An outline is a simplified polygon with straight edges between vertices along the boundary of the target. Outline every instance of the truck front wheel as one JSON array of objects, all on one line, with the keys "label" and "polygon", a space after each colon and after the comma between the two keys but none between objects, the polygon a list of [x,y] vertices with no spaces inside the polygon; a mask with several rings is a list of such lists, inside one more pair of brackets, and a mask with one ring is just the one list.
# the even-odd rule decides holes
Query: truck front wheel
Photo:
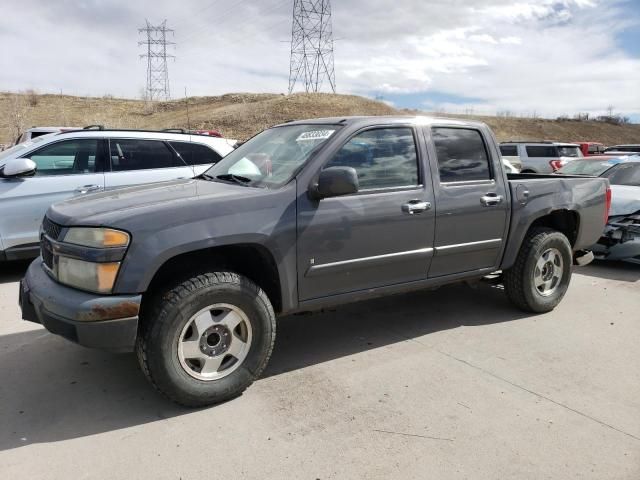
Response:
[{"label": "truck front wheel", "polygon": [[214,272],[196,276],[165,292],[155,300],[141,320],[141,328],[137,343],[137,355],[142,369],[153,385],[162,393],[175,402],[190,407],[199,407],[222,402],[240,395],[263,371],[271,354],[275,338],[275,314],[267,296],[255,283],[235,273],[227,272]]},{"label": "truck front wheel", "polygon": [[506,294],[512,303],[523,310],[536,313],[542,313],[551,311],[557,306],[564,296],[570,283],[572,260],[572,253],[571,246],[566,236],[560,232],[547,228],[534,228],[527,236],[523,242],[515,263],[511,268],[505,271],[503,277]]}]

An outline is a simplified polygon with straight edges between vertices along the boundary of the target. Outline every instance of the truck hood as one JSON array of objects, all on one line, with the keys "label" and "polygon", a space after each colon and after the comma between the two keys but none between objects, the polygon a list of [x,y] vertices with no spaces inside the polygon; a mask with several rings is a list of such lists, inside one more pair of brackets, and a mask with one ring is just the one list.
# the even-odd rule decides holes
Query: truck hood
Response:
[{"label": "truck hood", "polygon": [[46,215],[53,221],[64,226],[81,225],[93,226],[104,225],[116,226],[122,220],[148,215],[155,215],[160,212],[178,212],[194,204],[204,201],[215,204],[224,203],[229,200],[245,198],[266,193],[266,189],[261,189],[198,179],[186,179],[166,182],[154,183],[116,189],[99,193],[77,197],[52,205]]},{"label": "truck hood", "polygon": [[615,216],[632,214],[640,210],[640,187],[633,186],[611,185],[612,197],[612,202],[610,212],[610,216]]}]

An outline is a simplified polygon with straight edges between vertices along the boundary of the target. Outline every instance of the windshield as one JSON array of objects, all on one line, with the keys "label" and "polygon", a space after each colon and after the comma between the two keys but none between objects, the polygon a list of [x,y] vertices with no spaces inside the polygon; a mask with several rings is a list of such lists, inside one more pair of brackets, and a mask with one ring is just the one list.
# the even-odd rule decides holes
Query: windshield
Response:
[{"label": "windshield", "polygon": [[12,158],[20,156],[22,152],[26,150],[34,145],[44,141],[49,136],[44,135],[34,139],[18,144],[4,151],[0,152],[0,161],[1,161],[7,158]]},{"label": "windshield", "polygon": [[0,153],[0,161],[5,159],[6,158],[15,156],[16,152],[23,150],[27,149],[26,148],[24,144],[19,144],[1,152]]},{"label": "windshield", "polygon": [[570,157],[574,158],[583,157],[582,153],[578,146],[558,146],[558,155],[561,157]]},{"label": "windshield", "polygon": [[614,166],[621,162],[619,159],[612,159],[604,161],[582,160],[575,160],[568,163],[555,173],[571,175],[576,175],[599,176]]},{"label": "windshield", "polygon": [[204,178],[238,183],[253,187],[270,188],[278,188],[287,183],[307,161],[313,153],[331,137],[340,126],[334,125],[292,125],[268,129],[254,137],[229,154],[205,173]]},{"label": "windshield", "polygon": [[[640,161],[639,162],[629,162],[620,165],[608,172],[606,176],[607,176],[611,185],[640,186]],[[640,157],[636,157],[639,161]]]}]

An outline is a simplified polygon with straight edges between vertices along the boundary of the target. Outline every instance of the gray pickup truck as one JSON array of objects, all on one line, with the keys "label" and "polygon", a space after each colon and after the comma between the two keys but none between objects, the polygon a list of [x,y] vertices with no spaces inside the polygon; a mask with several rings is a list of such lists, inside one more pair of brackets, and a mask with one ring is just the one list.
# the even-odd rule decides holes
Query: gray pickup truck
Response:
[{"label": "gray pickup truck", "polygon": [[483,123],[419,117],[351,117],[290,122],[268,129],[249,140],[199,177],[103,192],[55,204],[48,210],[41,229],[41,257],[31,264],[19,288],[23,319],[43,324],[49,331],[86,346],[116,351],[136,351],[142,368],[155,387],[171,399],[185,406],[202,406],[227,400],[242,393],[264,370],[275,343],[276,317],[370,298],[477,279],[499,271],[508,297],[516,306],[530,312],[549,312],[560,302],[569,285],[573,264],[587,263],[592,256],[585,249],[600,238],[608,213],[608,183],[606,179],[547,175],[505,175],[495,138]]}]

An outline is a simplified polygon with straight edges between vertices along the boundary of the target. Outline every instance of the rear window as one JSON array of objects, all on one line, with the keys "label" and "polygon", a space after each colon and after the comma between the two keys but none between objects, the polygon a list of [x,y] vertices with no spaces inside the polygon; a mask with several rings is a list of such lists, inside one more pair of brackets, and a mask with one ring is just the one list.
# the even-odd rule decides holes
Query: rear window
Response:
[{"label": "rear window", "polygon": [[450,128],[433,128],[433,140],[436,148],[441,182],[475,181],[492,179],[487,152],[483,139],[479,131],[470,129]]},{"label": "rear window", "polygon": [[589,145],[588,148],[588,153],[591,154],[596,154],[604,152],[604,146],[600,145]]},{"label": "rear window", "polygon": [[31,134],[31,138],[36,138],[45,135],[47,135],[54,132],[44,131],[32,131]]},{"label": "rear window", "polygon": [[559,156],[564,157],[568,157],[577,158],[582,157],[582,153],[579,147],[577,146],[558,146],[558,152]]},{"label": "rear window", "polygon": [[559,157],[557,147],[550,145],[545,145],[543,146],[527,146],[526,148],[527,156],[532,158],[553,157]]},{"label": "rear window", "polygon": [[517,147],[518,146],[512,145],[501,145],[500,147],[500,151],[503,157],[504,156],[518,156]]},{"label": "rear window", "polygon": [[560,174],[577,175],[598,176],[602,174],[619,163],[618,161],[610,161],[575,160],[568,163],[556,172]]}]

